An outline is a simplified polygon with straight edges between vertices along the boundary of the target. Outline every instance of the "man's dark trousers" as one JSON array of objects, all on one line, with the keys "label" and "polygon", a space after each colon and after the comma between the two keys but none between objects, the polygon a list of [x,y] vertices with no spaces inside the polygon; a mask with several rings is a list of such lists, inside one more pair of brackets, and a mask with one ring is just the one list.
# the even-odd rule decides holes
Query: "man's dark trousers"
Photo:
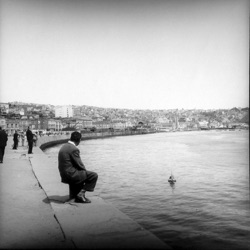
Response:
[{"label": "man's dark trousers", "polygon": [[82,182],[75,184],[77,183],[71,183],[69,184],[70,194],[70,198],[75,198],[77,195],[82,189],[89,192],[93,192],[96,185],[97,179],[98,179],[98,175],[94,172],[90,171],[87,170],[87,179]]},{"label": "man's dark trousers", "polygon": [[4,155],[5,151],[5,146],[0,146],[0,162],[4,161],[3,160]]},{"label": "man's dark trousers", "polygon": [[29,150],[28,148],[28,154],[31,154],[32,152],[33,144],[33,140],[29,140],[28,143]]},{"label": "man's dark trousers", "polygon": [[13,149],[17,149],[18,145],[18,140],[14,140],[14,142]]}]

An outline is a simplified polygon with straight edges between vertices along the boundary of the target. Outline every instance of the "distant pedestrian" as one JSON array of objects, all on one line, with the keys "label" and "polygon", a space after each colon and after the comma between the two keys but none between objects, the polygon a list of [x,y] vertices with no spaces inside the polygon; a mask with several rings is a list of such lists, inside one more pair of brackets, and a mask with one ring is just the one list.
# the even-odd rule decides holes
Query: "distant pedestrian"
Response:
[{"label": "distant pedestrian", "polygon": [[24,132],[22,132],[21,135],[22,146],[24,146],[25,136]]},{"label": "distant pedestrian", "polygon": [[18,147],[19,133],[18,135],[17,130],[15,130],[15,132],[13,136],[14,146],[13,144],[13,148],[15,151]]},{"label": "distant pedestrian", "polygon": [[0,127],[0,163],[3,163],[3,159],[5,151],[5,148],[8,140],[8,136],[6,132]]},{"label": "distant pedestrian", "polygon": [[37,132],[33,134],[33,140],[34,146],[36,146],[38,138]]},{"label": "distant pedestrian", "polygon": [[28,148],[29,146],[28,153],[29,154],[33,154],[32,150],[33,148],[33,134],[31,130],[30,131],[29,126],[26,132],[26,135],[28,143]]}]

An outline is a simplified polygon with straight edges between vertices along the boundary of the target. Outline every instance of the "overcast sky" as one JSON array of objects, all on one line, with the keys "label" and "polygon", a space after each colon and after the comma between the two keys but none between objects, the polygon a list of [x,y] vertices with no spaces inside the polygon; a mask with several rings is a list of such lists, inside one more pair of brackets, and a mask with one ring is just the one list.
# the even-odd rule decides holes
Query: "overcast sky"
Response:
[{"label": "overcast sky", "polygon": [[205,109],[243,107],[249,107],[249,50],[249,1],[239,0],[211,0],[136,1],[118,0],[114,1],[36,0],[0,0],[1,25],[0,30],[0,102],[17,101],[58,105],[86,105],[111,108],[148,109],[198,108]]}]

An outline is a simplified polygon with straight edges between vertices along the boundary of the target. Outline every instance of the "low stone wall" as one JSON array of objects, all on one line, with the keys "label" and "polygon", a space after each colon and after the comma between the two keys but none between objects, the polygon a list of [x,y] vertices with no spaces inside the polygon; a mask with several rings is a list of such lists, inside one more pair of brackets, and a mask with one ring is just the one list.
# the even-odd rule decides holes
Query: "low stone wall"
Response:
[{"label": "low stone wall", "polygon": [[[46,136],[42,136],[38,138],[37,145],[38,146],[43,150],[46,148],[59,144],[64,143],[68,141],[70,137],[71,132],[69,135],[60,135]],[[112,132],[94,133],[82,134],[82,140],[96,139],[101,138],[105,138],[117,136],[122,136],[137,135],[146,134],[146,132],[136,131],[121,131],[117,132]],[[153,132],[149,132],[147,134],[151,133]]]},{"label": "low stone wall", "polygon": [[39,137],[37,142],[37,146],[39,146],[42,150],[48,147],[54,146],[54,145],[67,142],[69,140],[70,136],[71,135],[57,135],[53,136],[43,136]]}]

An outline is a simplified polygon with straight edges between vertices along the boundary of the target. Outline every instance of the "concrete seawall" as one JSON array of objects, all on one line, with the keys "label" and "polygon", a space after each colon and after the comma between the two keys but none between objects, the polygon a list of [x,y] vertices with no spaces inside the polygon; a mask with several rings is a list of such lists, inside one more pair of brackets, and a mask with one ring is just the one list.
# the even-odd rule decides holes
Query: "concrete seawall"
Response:
[{"label": "concrete seawall", "polygon": [[[114,132],[92,133],[82,134],[82,140],[97,139],[112,137],[119,136],[123,136],[140,135],[145,134],[145,132],[135,131],[122,131],[120,132]],[[37,144],[42,150],[48,147],[54,146],[54,145],[67,142],[69,139],[70,138],[70,134],[68,135],[61,135],[45,136],[39,137]],[[147,132],[147,134],[154,133],[156,132]]]},{"label": "concrete seawall", "polygon": [[37,142],[37,146],[41,148],[39,149],[43,149],[42,150],[48,147],[50,147],[58,144],[67,142],[69,140],[70,136],[71,135],[58,135],[54,136],[45,136],[39,137]]},{"label": "concrete seawall", "polygon": [[[3,228],[3,237],[0,238],[0,248],[71,248],[96,249],[172,249],[150,232],[144,229],[137,223],[107,202],[93,193],[88,193],[88,197],[93,201],[89,204],[81,204],[67,201],[69,192],[68,185],[61,183],[60,176],[57,167],[57,162],[53,162],[41,149],[46,147],[65,142],[69,140],[70,135],[63,135],[61,136],[48,136],[40,137],[36,147],[34,147],[32,156],[27,154],[27,147],[19,147],[18,150],[12,150],[9,143],[1,173],[1,180],[4,188],[9,185],[8,192],[8,202],[2,202],[5,201],[5,192],[1,193],[1,207],[5,212],[3,215],[5,219],[2,224]],[[23,170],[29,178],[20,179],[14,173],[11,180],[8,180],[7,176],[13,167],[13,173]],[[97,135],[86,136],[82,139],[90,139],[101,138]],[[16,211],[15,205],[22,217],[12,215]],[[20,196],[27,187],[26,196]],[[14,209],[11,215],[8,211],[9,207]],[[30,182],[38,184],[30,188]],[[38,230],[46,226],[43,233]],[[30,216],[24,216],[28,212]],[[21,169],[20,164],[24,166]],[[18,189],[18,193],[15,187],[15,185]],[[45,241],[47,236],[49,240]]]}]

